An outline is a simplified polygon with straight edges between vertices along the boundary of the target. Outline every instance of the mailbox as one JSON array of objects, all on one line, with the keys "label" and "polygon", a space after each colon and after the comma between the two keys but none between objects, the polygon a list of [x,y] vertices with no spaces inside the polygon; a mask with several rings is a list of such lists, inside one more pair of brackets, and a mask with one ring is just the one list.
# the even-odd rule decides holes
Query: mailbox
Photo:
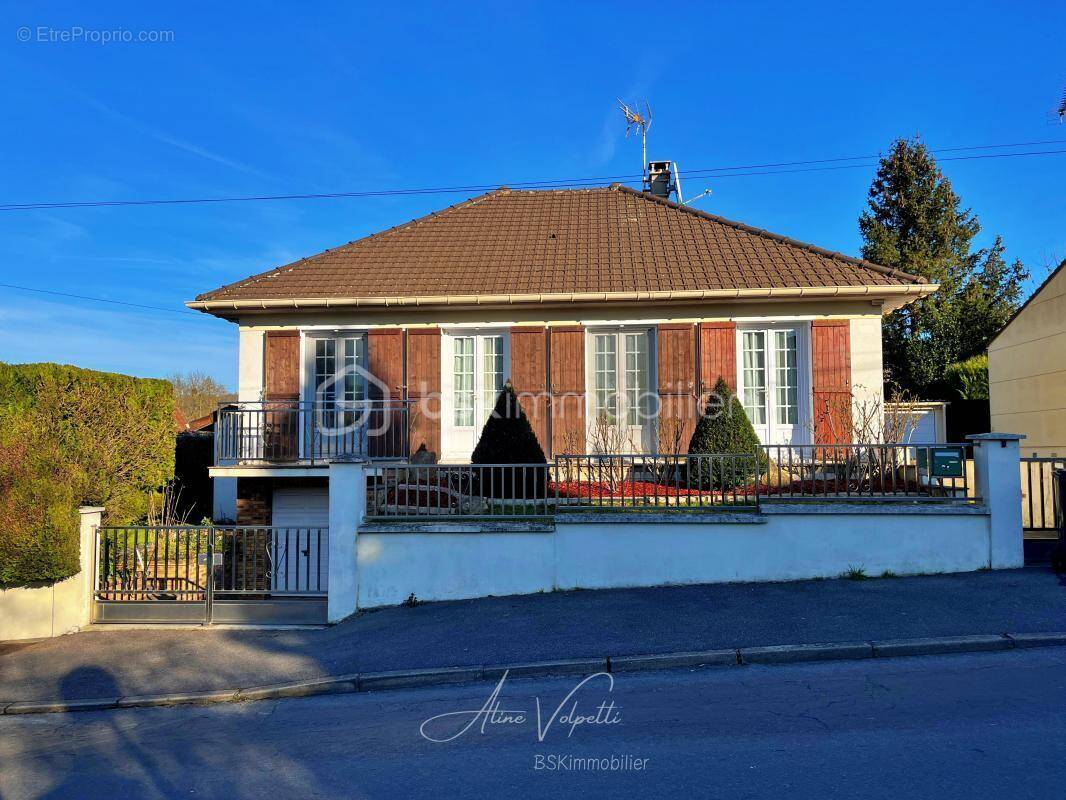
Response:
[{"label": "mailbox", "polygon": [[965,455],[963,447],[919,447],[917,455],[917,462],[920,469],[924,469],[932,477],[958,478],[964,476],[965,462]]}]

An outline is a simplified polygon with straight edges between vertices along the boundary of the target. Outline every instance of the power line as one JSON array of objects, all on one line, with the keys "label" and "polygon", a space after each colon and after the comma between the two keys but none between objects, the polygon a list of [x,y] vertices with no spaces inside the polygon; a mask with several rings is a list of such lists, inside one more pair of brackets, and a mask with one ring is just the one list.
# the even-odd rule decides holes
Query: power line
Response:
[{"label": "power line", "polygon": [[205,318],[200,313],[192,311],[140,304],[103,298],[56,291],[4,283],[0,283],[0,287],[62,297],[131,307],[149,310],[180,314]]},{"label": "power line", "polygon": [[[485,192],[503,185],[519,189],[577,188],[617,181],[634,183],[644,176],[636,174],[581,178],[545,180],[442,187],[297,194],[236,196],[208,198],[176,198],[104,201],[78,201],[0,204],[0,211],[13,211],[76,208],[202,204],[296,200],[333,199]],[[876,160],[880,155],[858,156],[680,170],[680,174],[687,177],[738,177],[866,168],[873,167],[877,163],[843,164],[838,162]],[[1062,154],[1065,150],[1045,150],[1010,153],[985,153],[977,155],[944,157],[939,161],[972,160]],[[931,152],[956,152],[1066,143],[1066,139],[1045,141],[937,148]],[[776,169],[781,167],[810,167],[799,169]],[[838,166],[815,166],[830,164]]]}]

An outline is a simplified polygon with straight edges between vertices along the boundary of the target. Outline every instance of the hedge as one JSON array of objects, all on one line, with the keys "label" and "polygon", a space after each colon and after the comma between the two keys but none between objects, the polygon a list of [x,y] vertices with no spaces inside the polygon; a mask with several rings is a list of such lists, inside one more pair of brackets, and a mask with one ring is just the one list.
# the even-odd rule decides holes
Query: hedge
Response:
[{"label": "hedge", "polygon": [[150,497],[172,477],[174,468],[173,394],[169,382],[93,371],[57,364],[0,365],[0,587],[59,581],[78,572],[78,505],[104,505],[107,523],[124,525],[145,518]]}]

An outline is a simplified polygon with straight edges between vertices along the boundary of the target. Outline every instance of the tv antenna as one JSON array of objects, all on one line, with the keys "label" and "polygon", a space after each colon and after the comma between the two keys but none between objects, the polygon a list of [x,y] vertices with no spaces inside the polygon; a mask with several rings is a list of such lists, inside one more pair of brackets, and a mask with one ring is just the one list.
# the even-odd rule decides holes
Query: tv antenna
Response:
[{"label": "tv antenna", "polygon": [[642,174],[647,177],[647,134],[652,122],[652,111],[647,100],[644,101],[644,113],[630,107],[618,97],[617,102],[626,120],[626,139],[635,131],[642,137]]}]

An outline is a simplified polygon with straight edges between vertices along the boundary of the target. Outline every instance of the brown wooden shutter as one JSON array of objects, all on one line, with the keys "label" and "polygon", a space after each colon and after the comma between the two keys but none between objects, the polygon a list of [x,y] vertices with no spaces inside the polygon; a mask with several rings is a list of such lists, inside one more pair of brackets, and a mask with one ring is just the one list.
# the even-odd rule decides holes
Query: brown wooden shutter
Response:
[{"label": "brown wooden shutter", "polygon": [[551,443],[548,437],[550,407],[548,393],[547,335],[545,327],[513,327],[510,332],[511,374],[510,378],[522,408],[529,420],[546,455],[551,452]]},{"label": "brown wooden shutter", "polygon": [[658,358],[658,390],[660,401],[658,440],[660,452],[672,454],[686,452],[693,432],[698,414],[697,388],[696,333],[695,324],[663,324],[658,326],[657,346]]},{"label": "brown wooden shutter", "polygon": [[412,455],[422,446],[437,459],[441,450],[440,394],[441,384],[441,332],[439,328],[414,328],[407,331],[407,395],[409,400],[410,436],[410,451]]},{"label": "brown wooden shutter", "polygon": [[262,416],[264,453],[269,453],[272,458],[283,460],[295,460],[298,456],[298,412],[293,409],[300,399],[300,336],[298,330],[268,331],[265,337],[264,366],[264,400],[268,401]]},{"label": "brown wooden shutter", "polygon": [[700,387],[699,392],[701,403],[705,403],[707,394],[713,391],[719,377],[724,377],[731,390],[735,393],[737,385],[736,346],[736,324],[732,322],[700,322]]},{"label": "brown wooden shutter", "polygon": [[852,426],[851,405],[850,323],[846,320],[814,320],[812,324],[811,334],[814,443],[819,444],[846,444],[851,442]]},{"label": "brown wooden shutter", "polygon": [[300,339],[298,331],[267,331],[265,338],[264,375],[264,398],[268,400],[289,401],[298,401],[300,396]]},{"label": "brown wooden shutter", "polygon": [[549,328],[551,411],[551,424],[552,454],[571,452],[583,453],[587,449],[585,413],[585,335],[583,326],[559,326]]},{"label": "brown wooden shutter", "polygon": [[367,337],[368,345],[367,369],[375,379],[369,382],[369,399],[402,399],[403,383],[403,331],[397,327],[369,330]]}]

